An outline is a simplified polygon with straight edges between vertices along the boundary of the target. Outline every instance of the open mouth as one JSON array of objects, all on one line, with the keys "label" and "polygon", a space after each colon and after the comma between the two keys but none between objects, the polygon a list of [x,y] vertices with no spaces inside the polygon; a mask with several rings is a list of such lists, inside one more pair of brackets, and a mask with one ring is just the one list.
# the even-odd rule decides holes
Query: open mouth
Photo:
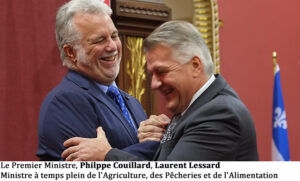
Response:
[{"label": "open mouth", "polygon": [[99,58],[101,59],[99,60],[110,62],[110,61],[114,61],[116,57],[116,55],[112,56]]}]

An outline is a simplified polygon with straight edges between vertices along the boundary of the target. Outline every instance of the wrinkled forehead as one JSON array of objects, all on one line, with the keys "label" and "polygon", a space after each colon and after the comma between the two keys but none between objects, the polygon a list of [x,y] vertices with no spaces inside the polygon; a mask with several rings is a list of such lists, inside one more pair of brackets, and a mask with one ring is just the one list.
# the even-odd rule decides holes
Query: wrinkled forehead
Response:
[{"label": "wrinkled forehead", "polygon": [[95,33],[110,31],[116,31],[116,28],[109,15],[102,13],[96,13],[98,14],[92,13],[79,13],[74,16],[74,22],[75,26],[79,31],[79,32],[84,34],[91,33]]},{"label": "wrinkled forehead", "polygon": [[84,24],[82,23],[91,24],[104,24],[108,22],[108,21],[112,21],[110,16],[108,14],[102,13],[82,12],[78,12],[74,14],[73,18],[73,22],[76,24]]},{"label": "wrinkled forehead", "polygon": [[162,45],[158,45],[160,46],[155,46],[155,47],[146,52],[147,70],[150,72],[152,72],[158,69],[165,69],[172,66],[180,64],[173,55],[173,53],[172,48]]}]

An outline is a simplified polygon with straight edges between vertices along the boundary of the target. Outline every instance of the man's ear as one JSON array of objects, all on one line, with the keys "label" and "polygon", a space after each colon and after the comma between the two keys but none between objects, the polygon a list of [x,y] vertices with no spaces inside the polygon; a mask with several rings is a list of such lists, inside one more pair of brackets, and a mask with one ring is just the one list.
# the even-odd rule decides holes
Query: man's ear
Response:
[{"label": "man's ear", "polygon": [[71,45],[65,44],[63,47],[63,49],[67,58],[67,60],[71,65],[76,66],[77,60],[76,51]]},{"label": "man's ear", "polygon": [[202,62],[200,58],[196,56],[194,56],[191,60],[193,75],[193,77],[198,77],[202,74],[200,73],[203,73],[203,66]]}]

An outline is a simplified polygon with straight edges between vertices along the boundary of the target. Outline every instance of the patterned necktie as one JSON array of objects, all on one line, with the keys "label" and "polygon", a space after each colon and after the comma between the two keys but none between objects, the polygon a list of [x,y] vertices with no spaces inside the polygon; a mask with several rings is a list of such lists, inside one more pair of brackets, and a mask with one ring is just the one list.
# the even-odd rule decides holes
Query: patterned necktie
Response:
[{"label": "patterned necktie", "polygon": [[161,139],[161,144],[163,144],[167,141],[171,140],[173,138],[174,132],[174,128],[176,127],[177,123],[181,116],[180,114],[175,114],[177,115],[174,115],[169,126],[168,127],[164,135],[163,136],[162,141]]},{"label": "patterned necktie", "polygon": [[107,95],[115,101],[113,102],[116,102],[123,113],[123,114],[127,120],[128,122],[135,132],[137,135],[137,131],[135,126],[132,120],[126,107],[123,99],[120,93],[117,88],[113,86],[109,86],[107,91]]}]

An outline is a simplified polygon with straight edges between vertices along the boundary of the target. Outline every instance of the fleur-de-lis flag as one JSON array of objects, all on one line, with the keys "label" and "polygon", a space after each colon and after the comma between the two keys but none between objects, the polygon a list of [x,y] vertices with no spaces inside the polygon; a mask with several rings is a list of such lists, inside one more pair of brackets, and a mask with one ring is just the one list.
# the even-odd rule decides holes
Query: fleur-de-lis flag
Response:
[{"label": "fleur-de-lis flag", "polygon": [[290,161],[289,145],[288,136],[286,115],[284,106],[282,93],[280,79],[279,65],[275,62],[274,61],[275,66],[274,71],[274,82],[273,103],[273,113],[272,118],[273,116],[272,127],[272,160],[275,161]]}]

